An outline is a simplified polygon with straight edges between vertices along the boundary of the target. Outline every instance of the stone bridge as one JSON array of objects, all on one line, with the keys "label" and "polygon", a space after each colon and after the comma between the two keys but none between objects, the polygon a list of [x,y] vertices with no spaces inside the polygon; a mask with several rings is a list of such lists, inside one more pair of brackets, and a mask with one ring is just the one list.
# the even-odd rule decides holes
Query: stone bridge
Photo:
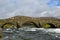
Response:
[{"label": "stone bridge", "polygon": [[19,16],[15,16],[17,17],[8,18],[10,19],[1,20],[0,23],[1,26],[7,24],[13,24],[14,26],[18,26],[18,29],[20,27],[29,26],[33,26],[39,28],[46,26],[48,23],[48,27],[50,24],[51,27],[49,28],[60,28],[60,19],[52,18],[46,17],[38,18],[34,18],[22,16],[23,17]]}]

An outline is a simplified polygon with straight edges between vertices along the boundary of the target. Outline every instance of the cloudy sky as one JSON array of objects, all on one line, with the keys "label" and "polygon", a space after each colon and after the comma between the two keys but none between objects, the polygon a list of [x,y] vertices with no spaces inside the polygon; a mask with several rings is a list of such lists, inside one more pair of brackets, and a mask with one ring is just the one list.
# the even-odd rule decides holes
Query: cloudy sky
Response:
[{"label": "cloudy sky", "polygon": [[0,19],[9,18],[9,17],[18,16],[16,15],[24,16],[37,17],[55,17],[60,18],[60,0],[0,0]]}]

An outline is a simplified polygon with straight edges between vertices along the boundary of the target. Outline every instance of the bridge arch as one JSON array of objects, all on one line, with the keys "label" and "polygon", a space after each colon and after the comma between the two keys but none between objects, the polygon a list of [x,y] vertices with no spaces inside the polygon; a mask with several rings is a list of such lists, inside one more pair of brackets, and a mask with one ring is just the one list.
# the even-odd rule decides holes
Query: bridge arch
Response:
[{"label": "bridge arch", "polygon": [[31,26],[32,25],[36,28],[40,28],[39,25],[40,27],[40,23],[38,26],[35,22],[31,21],[26,21],[26,22],[21,25],[24,26]]},{"label": "bridge arch", "polygon": [[5,28],[3,27],[8,24],[10,25],[14,25],[14,24],[10,22],[8,22],[4,23],[1,27],[1,28]]},{"label": "bridge arch", "polygon": [[54,24],[50,23],[47,23],[42,26],[45,28],[57,28]]}]

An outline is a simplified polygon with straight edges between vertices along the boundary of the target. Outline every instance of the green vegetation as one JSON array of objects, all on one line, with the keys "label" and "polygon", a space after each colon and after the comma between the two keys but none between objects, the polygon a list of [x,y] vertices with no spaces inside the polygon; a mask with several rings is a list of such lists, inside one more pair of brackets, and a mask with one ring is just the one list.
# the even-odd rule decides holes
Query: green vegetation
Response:
[{"label": "green vegetation", "polygon": [[52,25],[46,24],[42,27],[46,28],[50,28],[51,26]]}]

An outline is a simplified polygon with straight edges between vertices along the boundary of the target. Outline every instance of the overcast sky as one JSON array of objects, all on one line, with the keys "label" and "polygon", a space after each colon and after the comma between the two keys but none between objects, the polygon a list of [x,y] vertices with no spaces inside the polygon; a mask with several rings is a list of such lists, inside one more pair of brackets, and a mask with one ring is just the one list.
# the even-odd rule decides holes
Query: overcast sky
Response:
[{"label": "overcast sky", "polygon": [[9,17],[18,16],[16,15],[24,16],[37,17],[55,17],[60,18],[60,0],[0,0],[0,19],[9,18]]}]

